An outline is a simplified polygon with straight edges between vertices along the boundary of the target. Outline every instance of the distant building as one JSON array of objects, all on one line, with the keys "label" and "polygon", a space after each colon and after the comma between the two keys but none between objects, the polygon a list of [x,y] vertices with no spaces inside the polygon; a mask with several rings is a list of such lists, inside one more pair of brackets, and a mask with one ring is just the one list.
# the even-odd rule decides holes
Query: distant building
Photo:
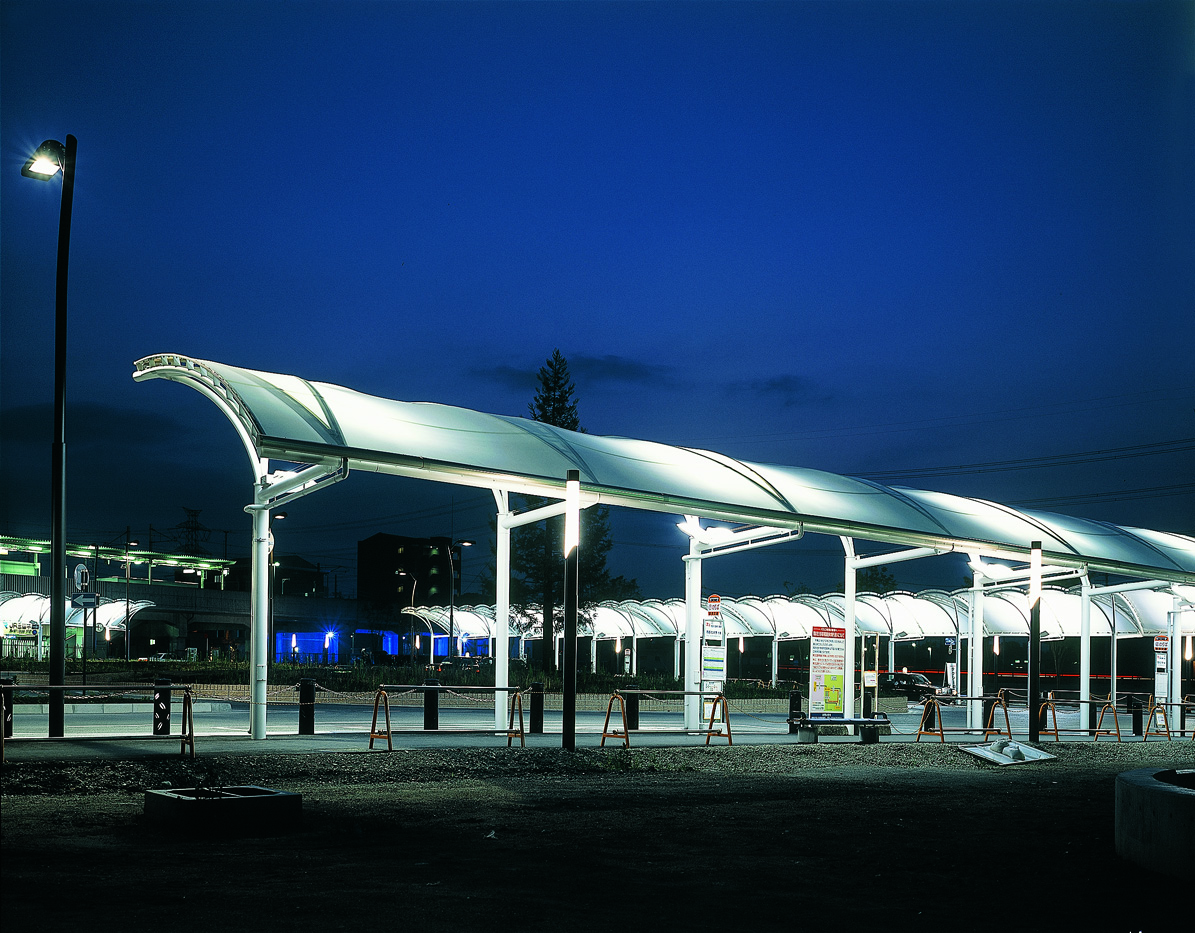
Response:
[{"label": "distant building", "polygon": [[[273,559],[272,574],[273,591],[275,596],[299,596],[326,597],[327,593],[325,574],[320,567],[296,555],[275,555]],[[237,591],[251,591],[252,558],[241,558],[231,567],[225,580],[225,589]]]},{"label": "distant building", "polygon": [[391,607],[404,608],[413,606],[448,605],[452,586],[459,594],[461,561],[460,546],[453,547],[449,537],[415,538],[379,533],[358,543],[357,578],[357,599],[373,607]]}]

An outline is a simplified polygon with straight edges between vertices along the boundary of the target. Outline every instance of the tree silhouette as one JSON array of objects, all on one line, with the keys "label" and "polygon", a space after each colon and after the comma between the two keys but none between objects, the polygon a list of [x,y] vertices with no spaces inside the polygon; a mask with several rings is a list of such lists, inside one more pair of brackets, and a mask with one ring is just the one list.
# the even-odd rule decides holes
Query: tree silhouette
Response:
[{"label": "tree silhouette", "polygon": [[[553,637],[557,622],[557,610],[563,598],[563,516],[514,529],[511,542],[511,604],[525,616],[527,605],[539,601],[542,611],[543,624],[541,648],[544,670],[550,673],[555,667]],[[611,577],[606,566],[607,556],[612,546],[608,507],[599,505],[581,511],[580,598],[582,609],[602,600],[638,598],[641,594],[637,581],[620,576]],[[530,416],[538,422],[582,433],[574,384],[565,357],[556,348],[537,374],[537,392],[528,407]],[[521,496],[523,510],[535,509],[551,501],[532,496]]]}]

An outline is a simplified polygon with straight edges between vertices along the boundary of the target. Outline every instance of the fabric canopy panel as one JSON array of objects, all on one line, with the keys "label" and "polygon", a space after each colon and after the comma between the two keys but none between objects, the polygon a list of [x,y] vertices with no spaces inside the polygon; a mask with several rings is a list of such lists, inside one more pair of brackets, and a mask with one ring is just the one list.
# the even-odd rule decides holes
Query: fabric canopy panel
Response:
[{"label": "fabric canopy panel", "polygon": [[1031,511],[940,493],[884,486],[870,481],[802,468],[740,461],[714,452],[630,439],[579,434],[518,417],[495,415],[438,404],[396,401],[369,396],[344,387],[164,353],[136,361],[135,380],[163,378],[195,387],[222,408],[257,457],[309,463],[343,464],[346,468],[421,477],[444,482],[561,497],[567,470],[578,469],[584,492],[607,504],[905,544],[975,551],[996,549],[1026,555],[1032,541],[1040,541],[1051,563],[1183,583],[1195,583],[1195,538]]}]

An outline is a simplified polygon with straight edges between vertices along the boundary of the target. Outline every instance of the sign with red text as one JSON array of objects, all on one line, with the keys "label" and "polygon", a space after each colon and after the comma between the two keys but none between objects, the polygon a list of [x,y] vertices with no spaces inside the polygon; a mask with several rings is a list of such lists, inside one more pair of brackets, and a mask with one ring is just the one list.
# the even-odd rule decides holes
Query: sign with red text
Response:
[{"label": "sign with red text", "polygon": [[810,674],[810,716],[844,717],[845,708],[844,701],[846,641],[844,628],[813,627],[811,635]]}]

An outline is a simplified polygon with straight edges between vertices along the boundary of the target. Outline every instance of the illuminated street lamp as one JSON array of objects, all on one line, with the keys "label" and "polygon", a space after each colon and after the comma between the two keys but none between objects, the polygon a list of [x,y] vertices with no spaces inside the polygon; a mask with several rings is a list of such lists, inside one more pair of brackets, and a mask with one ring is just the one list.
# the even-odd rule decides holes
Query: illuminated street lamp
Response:
[{"label": "illuminated street lamp", "polygon": [[[50,684],[61,686],[65,683],[66,600],[66,547],[65,404],[67,298],[69,247],[77,139],[68,133],[65,145],[54,140],[45,140],[22,167],[22,176],[44,181],[51,179],[60,172],[62,176],[55,296],[54,430],[52,439],[51,476],[51,584],[49,674]],[[58,689],[49,692],[48,735],[61,738],[64,734],[64,690]]]},{"label": "illuminated street lamp", "polygon": [[129,529],[126,527],[125,558],[126,586],[125,644],[126,652],[126,662],[130,660],[131,625],[130,620],[130,587],[131,565],[130,549],[139,546],[139,541],[129,538]]},{"label": "illuminated street lamp", "polygon": [[415,593],[418,581],[415,575],[405,570],[396,570],[396,576],[409,578],[411,581],[411,590],[409,606],[407,610],[402,610],[400,606],[400,612],[407,611],[411,617],[410,622],[410,631],[411,639],[409,643],[411,651],[411,664],[413,669],[416,663],[416,652],[417,648],[415,630],[414,632],[415,620],[415,615],[414,611],[415,603]]},{"label": "illuminated street lamp", "polygon": [[456,582],[455,564],[453,558],[455,549],[472,546],[475,542],[467,539],[454,540],[448,549],[450,572],[450,593],[449,634],[448,657],[450,661],[455,655],[454,609]]}]

